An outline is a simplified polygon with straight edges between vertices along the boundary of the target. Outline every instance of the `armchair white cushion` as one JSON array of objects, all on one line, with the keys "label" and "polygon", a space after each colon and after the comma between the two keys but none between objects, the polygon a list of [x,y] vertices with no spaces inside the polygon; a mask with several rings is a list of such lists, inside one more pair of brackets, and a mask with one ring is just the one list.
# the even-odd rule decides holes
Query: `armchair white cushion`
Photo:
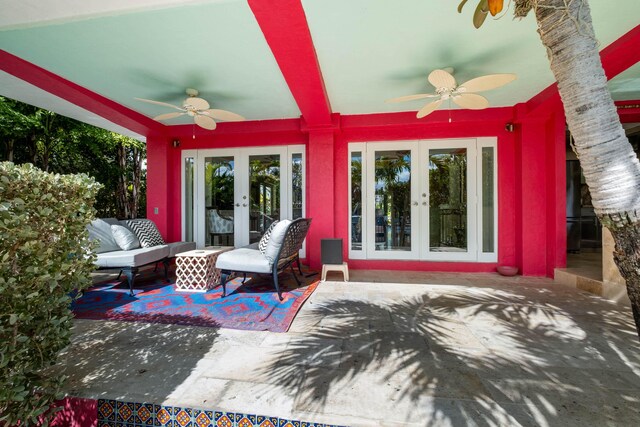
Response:
[{"label": "armchair white cushion", "polygon": [[232,251],[220,253],[216,260],[216,268],[232,271],[243,271],[259,273],[272,273],[272,264],[259,250],[247,248],[239,248]]},{"label": "armchair white cushion", "polygon": [[264,255],[268,260],[271,265],[277,258],[281,247],[284,241],[285,234],[289,225],[290,225],[291,221],[287,219],[277,222],[272,230],[265,249]]},{"label": "armchair white cushion", "polygon": [[223,289],[222,297],[226,296],[226,283],[232,272],[247,273],[271,273],[276,291],[281,301],[282,297],[278,282],[278,273],[289,267],[298,285],[301,284],[293,269],[292,264],[297,263],[301,275],[299,252],[310,225],[311,219],[301,218],[293,221],[283,220],[274,225],[263,253],[256,243],[250,247],[241,248],[222,253],[217,257],[216,268],[221,270],[221,282]]}]

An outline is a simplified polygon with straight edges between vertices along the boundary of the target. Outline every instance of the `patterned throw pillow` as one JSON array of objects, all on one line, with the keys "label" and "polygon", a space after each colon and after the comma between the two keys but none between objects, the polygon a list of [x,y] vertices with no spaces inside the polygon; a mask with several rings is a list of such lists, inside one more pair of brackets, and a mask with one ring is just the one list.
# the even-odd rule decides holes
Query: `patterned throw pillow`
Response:
[{"label": "patterned throw pillow", "polygon": [[146,248],[165,244],[165,243],[155,224],[150,220],[144,219],[125,220],[126,225],[134,232],[140,243],[140,247]]},{"label": "patterned throw pillow", "polygon": [[261,253],[265,255],[266,248],[268,244],[271,234],[275,226],[278,222],[278,220],[275,220],[269,227],[262,237],[259,242],[258,248]]}]

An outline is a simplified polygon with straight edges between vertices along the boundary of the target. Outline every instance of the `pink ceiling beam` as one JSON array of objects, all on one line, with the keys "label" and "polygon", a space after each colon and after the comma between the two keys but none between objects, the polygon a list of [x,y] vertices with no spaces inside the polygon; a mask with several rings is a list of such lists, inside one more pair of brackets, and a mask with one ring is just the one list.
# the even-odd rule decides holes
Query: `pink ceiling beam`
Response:
[{"label": "pink ceiling beam", "polygon": [[274,56],[305,121],[310,128],[331,127],[331,108],[305,14],[300,0],[248,0],[249,5],[255,16],[257,21]]},{"label": "pink ceiling beam", "polygon": [[0,51],[0,70],[12,75],[43,90],[52,94],[134,132],[144,136],[154,133],[158,134],[164,132],[164,125],[92,91],[38,66],[1,49]]},{"label": "pink ceiling beam", "polygon": [[[638,25],[602,50],[600,53],[602,64],[606,75],[609,80],[613,78],[635,64],[640,61],[640,34],[640,25]],[[552,106],[560,101],[556,82],[526,102],[526,107],[529,112],[533,112],[541,107],[546,110],[550,106]]]}]

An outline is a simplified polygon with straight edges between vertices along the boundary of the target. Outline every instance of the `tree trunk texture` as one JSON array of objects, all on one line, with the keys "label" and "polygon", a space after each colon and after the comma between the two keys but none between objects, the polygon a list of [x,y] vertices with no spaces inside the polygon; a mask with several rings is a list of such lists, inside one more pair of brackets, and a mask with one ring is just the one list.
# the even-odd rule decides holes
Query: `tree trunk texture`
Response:
[{"label": "tree trunk texture", "polygon": [[117,188],[117,196],[118,218],[131,218],[129,211],[128,194],[128,184],[126,163],[126,149],[123,144],[120,144],[117,149],[117,159],[119,168],[119,172]]},{"label": "tree trunk texture", "polygon": [[42,168],[43,170],[49,172],[49,165],[50,155],[52,151],[55,144],[52,137],[54,126],[55,114],[51,112],[47,112],[44,117],[43,129],[44,131],[44,137],[42,141],[42,154],[41,152]]},{"label": "tree trunk texture", "polygon": [[626,279],[627,292],[631,302],[634,318],[638,331],[639,339],[640,337],[640,288],[638,285],[640,282],[640,265],[638,261],[640,258],[640,227],[631,225],[627,227],[623,227],[612,230],[612,233],[616,246],[614,253],[614,259],[621,274]]},{"label": "tree trunk texture", "polygon": [[7,151],[7,156],[6,160],[10,162],[14,162],[14,152],[15,140],[11,139],[10,139],[6,141]]},{"label": "tree trunk texture", "polygon": [[[535,0],[533,4],[538,24],[538,30],[543,44],[547,49],[552,71],[556,79],[563,104],[569,129],[575,141],[574,149],[580,161],[586,181],[590,191],[595,212],[604,224],[613,234],[616,244],[615,260],[627,284],[628,293],[632,303],[635,322],[640,335],[640,254],[638,239],[640,235],[640,164],[626,136],[607,86],[607,81],[601,62],[592,24],[588,0]],[[516,6],[521,5],[532,0],[516,0]]]},{"label": "tree trunk texture", "polygon": [[35,133],[31,134],[27,141],[27,144],[30,158],[30,162],[35,165],[36,165],[38,151],[37,148],[37,138]]},{"label": "tree trunk texture", "polygon": [[51,150],[50,143],[47,136],[47,138],[43,145],[43,149],[41,155],[42,165],[42,169],[47,172],[49,171],[49,162]]},{"label": "tree trunk texture", "polygon": [[141,179],[141,167],[142,159],[141,150],[133,146],[132,151],[133,164],[132,189],[130,208],[130,212],[133,218],[137,217],[138,212],[139,208],[139,191]]}]

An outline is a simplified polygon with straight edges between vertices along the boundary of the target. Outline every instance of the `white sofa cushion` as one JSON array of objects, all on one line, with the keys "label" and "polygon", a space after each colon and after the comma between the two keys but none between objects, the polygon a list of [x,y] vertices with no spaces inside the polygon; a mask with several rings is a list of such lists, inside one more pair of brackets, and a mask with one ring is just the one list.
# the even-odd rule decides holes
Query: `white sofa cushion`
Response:
[{"label": "white sofa cushion", "polygon": [[264,256],[268,259],[271,264],[273,264],[278,255],[280,248],[283,244],[286,231],[291,222],[290,220],[286,219],[285,220],[279,221],[272,230],[266,248],[264,252]]},{"label": "white sofa cushion", "polygon": [[169,247],[166,245],[162,245],[149,248],[140,248],[127,251],[117,250],[117,251],[98,254],[96,265],[103,268],[116,267],[137,267],[161,260],[169,255]]},{"label": "white sofa cushion", "polygon": [[98,241],[99,245],[95,250],[97,254],[114,251],[119,251],[120,248],[113,236],[110,224],[102,219],[96,219],[90,223],[87,227],[89,234],[89,239],[92,241]]},{"label": "white sofa cushion", "polygon": [[196,242],[172,242],[167,244],[169,248],[169,257],[175,257],[179,253],[188,251],[196,249]]},{"label": "white sofa cushion", "polygon": [[240,248],[232,251],[224,252],[218,255],[216,262],[216,268],[233,271],[241,271],[260,273],[271,273],[272,269],[272,264],[258,249]]},{"label": "white sofa cushion", "polygon": [[127,251],[141,247],[138,239],[132,231],[125,227],[121,225],[113,224],[115,225],[111,225],[111,230],[114,238],[120,249]]}]

